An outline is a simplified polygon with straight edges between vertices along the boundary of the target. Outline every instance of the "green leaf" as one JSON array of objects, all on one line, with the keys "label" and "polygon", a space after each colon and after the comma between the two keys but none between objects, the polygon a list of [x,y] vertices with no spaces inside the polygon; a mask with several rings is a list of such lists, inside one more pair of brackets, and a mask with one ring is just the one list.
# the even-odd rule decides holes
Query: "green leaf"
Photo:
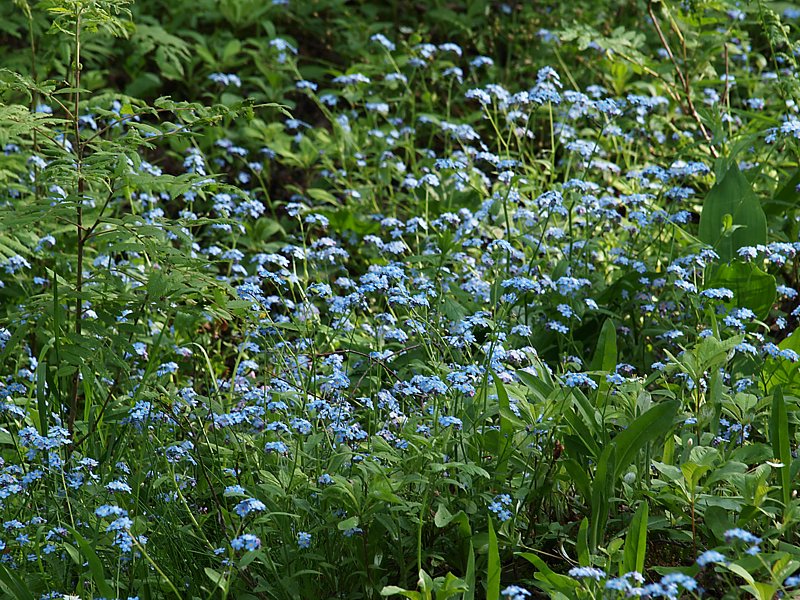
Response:
[{"label": "green leaf", "polygon": [[616,464],[616,443],[609,443],[601,454],[592,484],[590,533],[588,542],[590,554],[596,550],[604,535],[610,507],[610,501],[617,479],[614,475]]},{"label": "green leaf", "polygon": [[789,209],[797,207],[800,200],[800,193],[796,187],[800,184],[800,169],[797,169],[781,188],[775,194],[771,199],[766,200],[763,204],[765,212],[770,215],[781,215],[786,213]]},{"label": "green leaf", "polygon": [[418,592],[414,591],[406,590],[397,586],[385,586],[381,591],[381,596],[386,596],[399,595],[412,600],[421,600],[423,596]]},{"label": "green leaf", "polygon": [[[750,184],[741,172],[735,162],[731,161],[723,175],[717,181],[704,200],[699,226],[699,238],[705,243],[713,247],[721,257],[722,262],[728,262],[737,256],[737,250],[744,246],[754,246],[767,243],[767,228],[766,217],[759,200],[754,193]],[[729,227],[723,227],[730,214]]]},{"label": "green leaf", "polygon": [[13,595],[16,600],[35,600],[34,597],[28,589],[27,585],[8,570],[6,566],[0,563],[0,581]]},{"label": "green leaf", "polygon": [[463,594],[467,592],[469,587],[464,580],[457,577],[450,572],[448,572],[444,578],[444,582],[441,584],[441,578],[437,578],[438,588],[436,591],[436,600],[447,600],[452,597],[458,595],[463,599]]},{"label": "green leaf", "polygon": [[617,340],[616,329],[611,319],[606,319],[601,329],[590,369],[594,371],[614,372],[617,364]]},{"label": "green leaf", "polygon": [[571,458],[561,462],[567,472],[576,488],[583,498],[587,501],[591,496],[591,482],[583,467],[574,459]]},{"label": "green leaf", "polygon": [[647,535],[648,517],[649,509],[647,501],[641,503],[634,516],[628,530],[625,540],[625,544],[623,552],[623,559],[620,571],[620,575],[635,571],[642,573],[644,572],[644,565],[647,546]]},{"label": "green leaf", "polygon": [[489,543],[487,573],[487,587],[486,600],[499,600],[500,596],[501,572],[498,544],[496,533],[491,519],[488,520]]},{"label": "green leaf", "polygon": [[646,444],[659,438],[672,428],[674,418],[679,408],[679,400],[670,400],[656,405],[633,421],[626,429],[615,437],[613,441],[617,449],[617,460],[614,476],[617,480],[634,462],[639,452]]},{"label": "green leaf", "polygon": [[469,552],[467,559],[467,564],[465,576],[465,582],[468,588],[464,593],[462,600],[474,600],[476,583],[475,562],[474,545],[470,539]]},{"label": "green leaf", "polygon": [[548,384],[540,378],[527,371],[521,369],[516,371],[516,375],[525,386],[529,388],[540,401],[544,402],[553,390],[553,386]]},{"label": "green leaf", "polygon": [[330,204],[338,207],[339,201],[329,191],[318,188],[310,188],[306,190],[306,194],[311,198],[315,200],[324,204]]},{"label": "green leaf", "polygon": [[357,527],[359,523],[359,516],[354,516],[337,523],[337,529],[341,531],[345,531]]},{"label": "green leaf", "polygon": [[580,584],[575,580],[567,576],[556,573],[539,557],[535,554],[522,552],[516,554],[529,562],[539,570],[534,577],[541,582],[545,582],[552,590],[556,590],[564,594],[568,597],[574,597],[574,591]]},{"label": "green leaf", "polygon": [[227,581],[223,573],[217,571],[208,567],[205,567],[204,571],[211,581],[224,592],[228,591],[227,590]]},{"label": "green leaf", "polygon": [[698,485],[701,478],[710,470],[711,466],[698,464],[691,462],[686,462],[682,464],[680,468],[687,485],[687,489],[691,492]]},{"label": "green leaf", "polygon": [[724,564],[720,566],[741,577],[751,585],[755,584],[755,581],[753,577],[749,572],[749,571],[740,565],[734,562]]},{"label": "green leaf", "polygon": [[720,543],[724,540],[724,532],[733,528],[735,524],[730,512],[718,506],[710,506],[705,509],[704,518],[705,526],[710,530]]},{"label": "green leaf", "polygon": [[[786,360],[778,358],[766,358],[765,370],[769,375],[767,387],[768,391],[779,385],[783,385],[791,391],[796,391],[798,387],[797,379],[800,372],[800,363],[796,363]],[[800,354],[800,334],[791,333],[783,341],[778,344],[779,350],[792,350]]]},{"label": "green leaf", "polygon": [[87,562],[92,576],[92,580],[101,594],[109,598],[113,598],[117,596],[111,586],[106,582],[103,564],[93,548],[84,537],[71,527],[67,526],[67,528],[74,537],[77,542],[82,554]]},{"label": "green leaf", "polygon": [[730,289],[734,294],[732,304],[738,307],[745,307],[750,309],[761,319],[765,318],[776,300],[777,292],[775,277],[766,273],[753,263],[746,263],[739,260],[735,260],[729,264],[721,265],[713,272],[707,287],[722,287]]},{"label": "green leaf", "polygon": [[463,510],[461,510],[454,514],[450,513],[445,504],[440,504],[434,516],[434,523],[437,527],[442,528],[454,523],[458,525],[459,532],[462,536],[467,537],[471,536],[471,530],[469,518]]},{"label": "green leaf", "polygon": [[576,543],[576,548],[578,556],[578,561],[580,566],[590,566],[591,561],[588,543],[588,539],[589,521],[585,516],[580,525]]},{"label": "green leaf", "polygon": [[434,584],[433,580],[430,576],[425,570],[421,569],[419,572],[419,580],[418,580],[420,591],[424,593],[428,598],[434,589]]},{"label": "green leaf", "polygon": [[47,420],[48,414],[47,406],[46,381],[47,365],[44,357],[49,348],[46,348],[40,353],[39,366],[36,371],[36,391],[37,405],[39,416],[39,425],[40,433],[44,438],[47,434]]},{"label": "green leaf", "polygon": [[758,600],[772,600],[780,588],[779,586],[763,582],[754,582],[741,588],[746,591],[748,591],[751,595]]},{"label": "green leaf", "polygon": [[781,488],[784,516],[788,515],[792,491],[790,470],[792,462],[788,414],[781,387],[777,386],[773,392],[772,411],[769,421],[770,439],[772,446],[774,457],[778,459],[782,465],[778,468]]},{"label": "green leaf", "polygon": [[495,452],[497,457],[497,465],[495,473],[496,479],[500,480],[504,480],[506,474],[509,456],[513,450],[513,437],[514,429],[507,416],[510,412],[510,403],[508,394],[502,381],[496,373],[492,372],[492,376],[494,381],[497,392],[499,407],[500,434],[497,438],[497,446]]}]

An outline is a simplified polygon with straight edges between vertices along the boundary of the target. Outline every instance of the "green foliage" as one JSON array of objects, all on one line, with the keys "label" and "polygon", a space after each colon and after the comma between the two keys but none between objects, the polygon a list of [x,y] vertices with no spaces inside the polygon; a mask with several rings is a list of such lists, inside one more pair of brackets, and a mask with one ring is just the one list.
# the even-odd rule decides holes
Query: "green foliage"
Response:
[{"label": "green foliage", "polygon": [[727,263],[737,256],[737,251],[744,246],[756,246],[767,242],[767,231],[766,218],[760,202],[753,192],[750,185],[735,163],[731,163],[724,171],[706,197],[703,203],[703,209],[700,216],[699,236],[702,241],[712,247],[719,254],[722,261]]},{"label": "green foliage", "polygon": [[733,8],[727,2],[462,3],[344,2],[55,0],[0,3],[0,33],[7,51],[0,60],[0,384],[0,588],[12,597],[301,598],[524,599],[533,588],[557,600],[642,595],[647,584],[671,597],[695,598],[700,584],[710,597],[768,599],[793,592],[800,563],[797,438],[800,397],[797,291],[800,287],[796,18],[758,1]]}]

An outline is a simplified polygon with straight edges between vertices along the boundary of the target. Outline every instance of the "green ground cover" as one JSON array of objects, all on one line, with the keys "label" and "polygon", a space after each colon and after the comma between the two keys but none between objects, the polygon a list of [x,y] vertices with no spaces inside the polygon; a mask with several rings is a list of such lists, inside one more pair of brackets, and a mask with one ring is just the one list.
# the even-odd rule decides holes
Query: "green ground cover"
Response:
[{"label": "green ground cover", "polygon": [[800,586],[798,426],[800,403],[800,208],[799,6],[766,1],[388,2],[225,0],[13,0],[0,3],[0,587],[12,598],[417,598],[421,599],[790,598]]}]

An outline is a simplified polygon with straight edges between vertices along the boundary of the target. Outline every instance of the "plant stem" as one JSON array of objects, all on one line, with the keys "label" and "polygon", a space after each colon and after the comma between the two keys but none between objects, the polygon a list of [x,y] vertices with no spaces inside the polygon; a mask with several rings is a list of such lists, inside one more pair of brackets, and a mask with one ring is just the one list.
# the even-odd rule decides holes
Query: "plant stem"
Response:
[{"label": "plant stem", "polygon": [[[82,172],[82,147],[80,139],[79,114],[81,67],[81,44],[80,40],[81,26],[81,9],[79,6],[76,15],[74,71],[74,83],[75,87],[73,120],[75,140],[77,183],[76,230],[77,236],[77,247],[75,327],[76,341],[80,339],[82,332],[82,297],[84,248],[85,240],[83,234],[83,215],[82,206],[85,183]],[[78,409],[78,401],[80,378],[80,369],[76,369],[73,379],[67,426],[68,430],[72,436]]]}]

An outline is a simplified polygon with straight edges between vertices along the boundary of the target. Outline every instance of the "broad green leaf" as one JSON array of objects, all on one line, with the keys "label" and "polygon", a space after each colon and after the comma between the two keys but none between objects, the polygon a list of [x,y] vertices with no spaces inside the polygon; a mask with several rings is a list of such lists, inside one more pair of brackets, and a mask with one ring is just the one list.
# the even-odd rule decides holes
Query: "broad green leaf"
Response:
[{"label": "broad green leaf", "polygon": [[734,295],[732,305],[751,309],[761,320],[765,317],[775,302],[777,295],[777,290],[775,277],[765,272],[752,263],[746,263],[739,260],[735,260],[728,264],[720,265],[714,272],[708,283],[708,288],[716,288],[721,287],[730,289]]},{"label": "broad green leaf", "polygon": [[535,574],[535,578],[539,581],[547,584],[551,590],[560,592],[568,597],[574,597],[574,591],[580,584],[575,580],[570,577],[554,572],[540,557],[532,553],[522,552],[516,554],[532,564],[539,571]]},{"label": "broad green leaf", "polygon": [[338,523],[336,528],[341,531],[346,531],[354,528],[358,526],[359,522],[359,518],[357,516],[353,516]]},{"label": "broad green leaf", "polygon": [[623,552],[623,559],[620,571],[620,575],[635,571],[642,573],[644,572],[644,564],[647,547],[647,532],[649,509],[648,504],[645,500],[640,505],[636,512],[628,529]]},{"label": "broad green leaf", "polygon": [[[792,361],[780,358],[767,358],[764,369],[768,377],[767,389],[772,389],[778,385],[784,385],[787,390],[796,391],[798,387],[798,374],[800,374],[800,364]],[[779,350],[792,350],[800,355],[800,334],[792,333],[778,344]]]},{"label": "broad green leaf", "polygon": [[434,589],[434,584],[433,580],[427,572],[423,569],[419,570],[419,575],[418,584],[421,592],[422,592],[428,597]]},{"label": "broad green leaf", "polygon": [[462,599],[463,600],[463,594],[469,590],[469,587],[463,579],[457,577],[450,572],[448,572],[444,578],[444,582],[440,582],[442,578],[437,578],[438,590],[437,588],[435,596],[436,600],[446,600],[460,594]]},{"label": "broad green leaf", "polygon": [[[750,184],[741,172],[735,162],[731,160],[727,169],[709,192],[704,201],[699,224],[699,238],[705,243],[713,247],[720,256],[722,262],[728,262],[737,256],[737,250],[744,246],[754,246],[767,243],[767,230],[766,217],[759,200],[754,193]],[[729,219],[730,226],[725,230],[724,223]]]},{"label": "broad green leaf", "polygon": [[606,319],[601,328],[591,366],[591,370],[598,371],[613,372],[617,364],[617,340],[616,329],[611,319]]},{"label": "broad green leaf", "polygon": [[553,390],[552,385],[548,384],[540,378],[526,371],[520,369],[515,372],[517,376],[534,394],[538,400],[544,402]]},{"label": "broad green leaf", "polygon": [[578,491],[585,500],[588,500],[591,496],[591,482],[583,467],[574,459],[571,458],[561,462]]},{"label": "broad green leaf", "polygon": [[755,580],[748,570],[738,564],[734,562],[730,562],[722,565],[721,566],[726,569],[739,576],[746,581],[751,585],[755,584]]},{"label": "broad green leaf", "polygon": [[306,192],[309,197],[319,202],[326,204],[330,204],[336,206],[339,202],[333,194],[326,190],[318,188],[309,188]]},{"label": "broad green leaf", "polygon": [[445,504],[440,504],[434,517],[434,523],[437,527],[442,528],[446,527],[451,524],[457,524],[460,534],[465,537],[471,536],[471,530],[469,518],[463,510],[461,510],[454,514],[450,513]]},{"label": "broad green leaf", "polygon": [[707,465],[702,465],[691,462],[685,462],[680,467],[687,484],[687,489],[692,490],[699,484],[700,479],[709,471],[711,467]]},{"label": "broad green leaf", "polygon": [[421,593],[414,591],[406,590],[397,586],[385,586],[381,591],[381,596],[388,596],[399,595],[412,600],[420,600],[424,597]]},{"label": "broad green leaf", "polygon": [[742,587],[742,589],[750,593],[757,600],[773,600],[780,587],[775,585],[764,582],[754,582],[750,584]]},{"label": "broad green leaf", "polygon": [[617,449],[617,457],[615,479],[619,478],[634,462],[639,452],[646,444],[659,438],[671,429],[679,406],[679,401],[673,400],[658,404],[637,418],[622,432],[615,437],[613,441]]}]

